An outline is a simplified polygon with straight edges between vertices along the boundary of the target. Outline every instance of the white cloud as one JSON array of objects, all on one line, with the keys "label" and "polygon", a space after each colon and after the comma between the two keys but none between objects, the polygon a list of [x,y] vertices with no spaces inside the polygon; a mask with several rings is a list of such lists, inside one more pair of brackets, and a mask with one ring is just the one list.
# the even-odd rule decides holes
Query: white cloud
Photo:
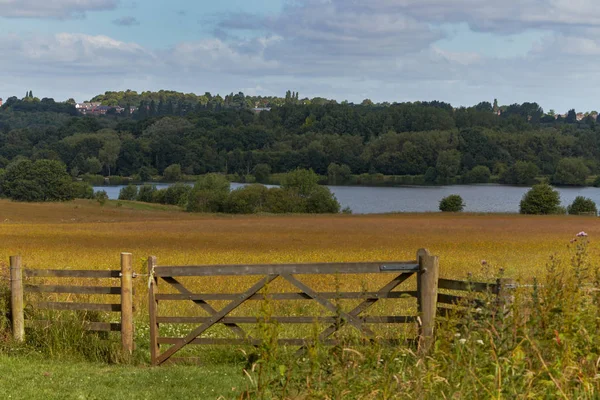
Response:
[{"label": "white cloud", "polygon": [[[247,15],[233,15],[221,22],[218,37],[177,43],[166,49],[154,49],[100,35],[96,36],[68,33],[47,36],[37,35],[0,37],[0,53],[8,61],[0,71],[0,79],[13,85],[22,80],[24,89],[33,88],[29,82],[66,92],[88,93],[87,98],[100,91],[132,88],[137,90],[170,89],[201,92],[207,91],[227,93],[245,88],[254,94],[283,94],[287,89],[300,91],[301,96],[323,96],[359,101],[366,97],[379,101],[441,100],[466,105],[498,97],[502,103],[537,101],[548,108],[599,108],[593,104],[585,107],[581,104],[595,100],[593,89],[600,80],[600,13],[589,0],[506,0],[502,2],[486,0],[299,0],[288,3],[280,14],[263,17]],[[441,21],[452,23],[467,23],[473,28],[501,35],[542,26],[548,35],[529,51],[512,57],[495,57],[472,51],[451,51],[438,42],[441,37],[454,33],[435,28]],[[115,2],[73,0],[47,3],[54,5],[78,4],[97,5]],[[61,12],[53,17],[77,16],[77,14]],[[0,14],[6,4],[7,0],[0,0]]]},{"label": "white cloud", "polygon": [[596,0],[452,0],[373,0],[368,2],[359,0],[331,0],[332,2],[366,12],[372,12],[398,13],[411,16],[422,21],[442,23],[459,22],[468,22],[473,28],[484,31],[507,32],[517,32],[532,28],[548,28],[592,26],[600,26],[600,9]]},{"label": "white cloud", "polygon": [[106,36],[93,36],[81,34],[61,33],[54,35],[46,36],[34,35],[24,36],[10,35],[0,37],[0,51],[6,59],[12,60],[3,67],[13,73],[26,75],[31,73],[51,75],[57,71],[67,71],[81,75],[93,75],[99,73],[103,74],[117,72],[120,67],[129,70],[150,66],[156,57],[151,53],[135,43],[125,43]]},{"label": "white cloud", "polygon": [[85,16],[86,12],[111,10],[117,6],[118,0],[0,0],[0,17],[25,18],[57,18],[62,19],[77,18],[81,18]]}]

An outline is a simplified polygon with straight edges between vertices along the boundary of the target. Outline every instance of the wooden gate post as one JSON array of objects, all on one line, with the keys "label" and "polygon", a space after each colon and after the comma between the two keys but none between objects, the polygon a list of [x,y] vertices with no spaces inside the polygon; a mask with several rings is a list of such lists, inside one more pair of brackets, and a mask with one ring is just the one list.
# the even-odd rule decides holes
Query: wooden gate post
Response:
[{"label": "wooden gate post", "polygon": [[121,253],[121,337],[123,354],[127,356],[133,354],[133,293],[132,282],[133,278],[132,257],[132,253]]},{"label": "wooden gate post", "polygon": [[417,254],[417,258],[419,265],[419,271],[417,277],[417,288],[418,310],[421,321],[419,340],[419,351],[423,353],[427,353],[433,343],[434,337],[435,320],[437,307],[439,269],[439,258],[430,254],[428,250],[424,249],[420,249]]},{"label": "wooden gate post", "polygon": [[25,337],[24,320],[23,291],[23,287],[21,263],[21,256],[10,256],[10,279],[11,301],[11,318],[13,339],[18,342],[23,342]]},{"label": "wooden gate post", "polygon": [[157,264],[157,258],[151,255],[148,259],[148,273],[149,277],[148,284],[148,294],[149,292],[148,304],[150,324],[149,330],[150,342],[151,363],[154,367],[159,364],[157,359],[160,354],[160,348],[158,342],[159,330],[159,326],[157,322],[158,306],[158,302],[155,296],[158,289],[158,278],[155,277],[154,273],[154,269]]}]

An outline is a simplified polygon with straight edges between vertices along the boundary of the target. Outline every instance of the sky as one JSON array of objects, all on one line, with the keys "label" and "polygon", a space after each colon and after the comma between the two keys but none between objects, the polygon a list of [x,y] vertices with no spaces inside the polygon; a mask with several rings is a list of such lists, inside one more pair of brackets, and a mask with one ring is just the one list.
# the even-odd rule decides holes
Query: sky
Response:
[{"label": "sky", "polygon": [[175,90],[185,92],[223,94],[241,91],[249,95],[284,96],[287,90],[298,91],[301,97],[324,97],[358,103],[367,98],[376,102],[445,101],[457,106],[468,106],[497,98],[500,104],[538,102],[547,112],[551,109],[564,113],[572,108],[582,112],[600,109],[596,94],[600,85],[600,8],[595,0],[264,0],[186,1],[182,0],[0,0],[0,97],[21,96],[31,89],[35,96],[82,101],[109,90]]}]

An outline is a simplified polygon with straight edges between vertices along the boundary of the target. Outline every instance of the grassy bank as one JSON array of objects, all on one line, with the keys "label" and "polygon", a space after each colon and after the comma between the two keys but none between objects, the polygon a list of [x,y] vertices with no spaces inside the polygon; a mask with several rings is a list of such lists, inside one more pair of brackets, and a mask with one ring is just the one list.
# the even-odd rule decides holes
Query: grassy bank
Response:
[{"label": "grassy bank", "polygon": [[49,360],[34,356],[20,357],[0,356],[0,398],[5,399],[51,400],[56,399],[114,399],[149,399],[233,399],[239,397],[239,393],[245,391],[246,383],[240,367],[226,363],[203,366],[171,366],[158,369],[139,366],[111,365],[97,363]]}]

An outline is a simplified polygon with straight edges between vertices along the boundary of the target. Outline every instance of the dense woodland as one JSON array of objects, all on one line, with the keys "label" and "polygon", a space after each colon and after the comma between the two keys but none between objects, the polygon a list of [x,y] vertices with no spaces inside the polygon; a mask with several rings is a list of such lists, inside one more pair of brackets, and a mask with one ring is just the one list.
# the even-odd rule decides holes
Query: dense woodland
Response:
[{"label": "dense woodland", "polygon": [[[528,103],[505,106],[484,102],[469,108],[453,108],[450,104],[439,102],[376,104],[366,100],[360,104],[340,103],[325,99],[300,99],[297,93],[288,92],[284,98],[249,97],[241,93],[226,96],[196,95],[173,92],[127,92],[106,92],[93,99],[107,105],[120,105],[127,109],[121,114],[111,113],[101,116],[80,116],[72,100],[64,103],[34,98],[31,92],[23,99],[9,98],[0,109],[0,169],[16,158],[61,160],[73,177],[100,175],[140,176],[144,179],[165,174],[169,166],[179,165],[183,174],[200,175],[213,172],[239,175],[240,180],[256,174],[268,179],[269,174],[289,172],[299,168],[311,169],[336,184],[406,184],[498,182],[528,185],[545,176],[554,184],[583,185],[600,172],[600,125],[592,114],[579,121],[573,109],[564,117],[544,112],[537,103]],[[129,114],[129,107],[138,107],[135,112]],[[262,111],[254,110],[263,106],[271,109]]]}]

